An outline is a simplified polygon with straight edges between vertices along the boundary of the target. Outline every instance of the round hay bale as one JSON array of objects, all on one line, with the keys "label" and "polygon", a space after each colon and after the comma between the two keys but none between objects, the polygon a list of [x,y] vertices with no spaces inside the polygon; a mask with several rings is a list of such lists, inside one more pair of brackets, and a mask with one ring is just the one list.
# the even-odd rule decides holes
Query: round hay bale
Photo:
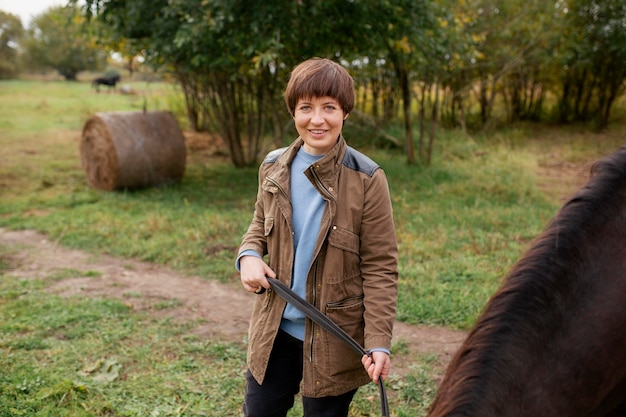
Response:
[{"label": "round hay bale", "polygon": [[179,182],[183,177],[186,161],[186,150],[184,138],[176,120],[169,111],[154,111],[152,112],[118,112],[96,113],[84,125],[80,144],[81,162],[91,185],[99,189],[108,190],[135,189]]}]

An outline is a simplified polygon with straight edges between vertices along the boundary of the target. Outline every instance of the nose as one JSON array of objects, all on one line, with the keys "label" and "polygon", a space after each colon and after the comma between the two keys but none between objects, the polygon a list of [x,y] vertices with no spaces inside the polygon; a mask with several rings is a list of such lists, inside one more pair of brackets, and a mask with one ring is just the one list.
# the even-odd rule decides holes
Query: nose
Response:
[{"label": "nose", "polygon": [[321,124],[324,122],[324,118],[322,114],[322,110],[320,109],[314,109],[311,116],[311,123],[316,124]]}]

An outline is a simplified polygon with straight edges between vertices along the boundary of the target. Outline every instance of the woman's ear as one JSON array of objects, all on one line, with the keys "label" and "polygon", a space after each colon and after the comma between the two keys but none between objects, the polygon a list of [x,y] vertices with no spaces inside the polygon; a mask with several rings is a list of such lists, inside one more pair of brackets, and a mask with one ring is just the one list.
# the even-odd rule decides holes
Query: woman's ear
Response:
[{"label": "woman's ear", "polygon": [[350,113],[346,113],[344,116],[343,120],[345,121],[348,117]]}]

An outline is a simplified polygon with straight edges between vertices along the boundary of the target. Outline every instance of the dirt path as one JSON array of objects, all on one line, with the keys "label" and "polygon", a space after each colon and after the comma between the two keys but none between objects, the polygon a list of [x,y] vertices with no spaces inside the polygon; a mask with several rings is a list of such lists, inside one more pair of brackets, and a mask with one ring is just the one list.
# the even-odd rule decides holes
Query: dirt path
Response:
[{"label": "dirt path", "polygon": [[[241,342],[245,340],[253,295],[234,285],[223,284],[192,276],[186,276],[165,267],[149,263],[103,255],[98,256],[60,246],[50,241],[42,234],[31,231],[10,231],[0,228],[0,245],[19,249],[7,259],[11,267],[7,274],[20,278],[36,278],[57,277],[56,282],[50,287],[50,291],[65,296],[109,297],[122,300],[136,310],[184,321],[199,319],[202,323],[195,328],[193,332],[204,338]],[[440,365],[446,364],[464,338],[465,333],[446,329],[412,325],[396,322],[393,338],[406,342],[409,351],[396,355],[393,367],[398,374],[408,368],[408,361],[414,360],[415,355],[433,354],[438,356]]]}]

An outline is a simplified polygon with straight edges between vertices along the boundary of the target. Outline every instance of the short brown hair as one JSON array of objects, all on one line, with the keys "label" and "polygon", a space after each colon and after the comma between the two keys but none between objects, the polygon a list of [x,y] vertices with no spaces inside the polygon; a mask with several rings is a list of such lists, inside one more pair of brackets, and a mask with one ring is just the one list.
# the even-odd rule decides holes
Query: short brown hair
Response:
[{"label": "short brown hair", "polygon": [[291,73],[289,81],[284,94],[285,101],[289,111],[293,117],[298,99],[329,96],[337,100],[341,106],[346,115],[350,113],[354,106],[355,95],[354,90],[354,83],[353,79],[345,68],[338,64],[328,59],[318,58],[312,58],[301,63],[295,67]]}]

